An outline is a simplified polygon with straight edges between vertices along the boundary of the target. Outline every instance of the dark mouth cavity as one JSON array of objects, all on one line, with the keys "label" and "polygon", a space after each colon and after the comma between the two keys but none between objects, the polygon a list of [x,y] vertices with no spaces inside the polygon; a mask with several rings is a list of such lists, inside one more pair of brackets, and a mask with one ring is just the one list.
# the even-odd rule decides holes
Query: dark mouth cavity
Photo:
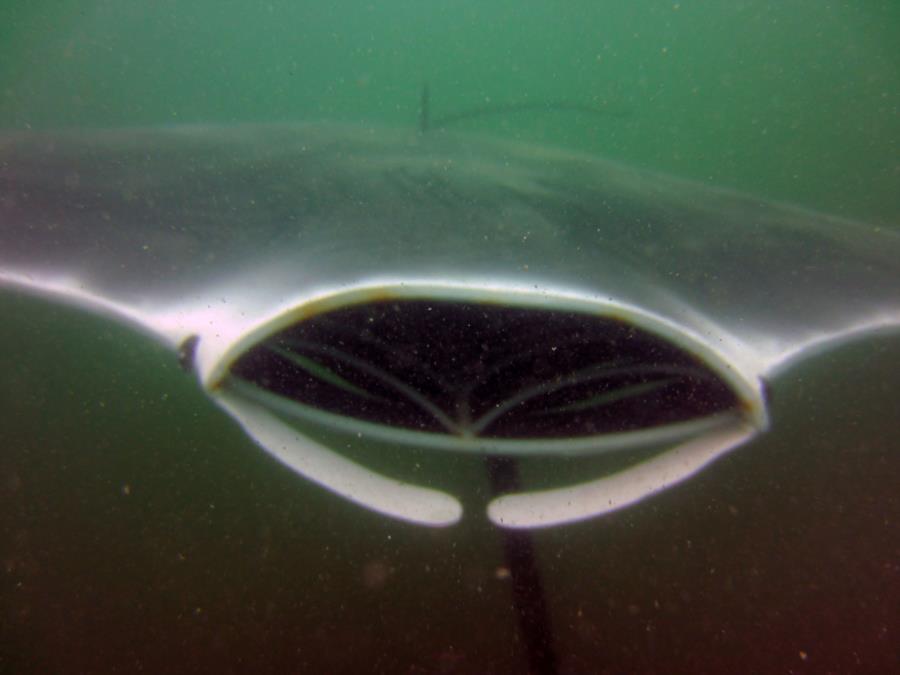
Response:
[{"label": "dark mouth cavity", "polygon": [[409,299],[372,302],[342,308],[305,319],[266,338],[243,355],[231,366],[231,375],[290,401],[334,414],[396,428],[495,439],[573,438],[638,430],[694,420],[737,408],[738,398],[728,385],[698,357],[647,331],[626,322],[585,313],[472,302]]}]

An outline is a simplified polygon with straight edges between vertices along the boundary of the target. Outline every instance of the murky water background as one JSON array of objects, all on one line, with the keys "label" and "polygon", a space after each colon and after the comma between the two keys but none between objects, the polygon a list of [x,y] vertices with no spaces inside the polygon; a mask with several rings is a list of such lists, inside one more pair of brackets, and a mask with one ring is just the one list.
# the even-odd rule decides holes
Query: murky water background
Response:
[{"label": "murky water background", "polygon": [[[628,114],[607,119],[574,113],[521,114],[475,120],[460,128],[582,148],[640,164],[895,227],[900,213],[897,163],[900,6],[888,1],[847,5],[643,2],[609,8],[586,2],[310,3],[5,3],[0,10],[0,127],[97,126],[312,119],[415,125],[421,84],[429,82],[436,115],[495,102],[587,100]],[[498,533],[477,516],[437,532],[392,522],[338,499],[288,472],[259,450],[204,398],[170,354],[129,331],[63,308],[4,292],[0,304],[0,672],[272,672],[525,673],[527,664]],[[792,371],[775,384],[773,419],[790,421],[679,488],[611,517],[533,535],[562,673],[888,673],[900,658],[900,456],[897,400],[900,389],[900,345],[886,336],[843,348]],[[474,492],[489,490],[481,461],[442,458],[462,486]]]}]

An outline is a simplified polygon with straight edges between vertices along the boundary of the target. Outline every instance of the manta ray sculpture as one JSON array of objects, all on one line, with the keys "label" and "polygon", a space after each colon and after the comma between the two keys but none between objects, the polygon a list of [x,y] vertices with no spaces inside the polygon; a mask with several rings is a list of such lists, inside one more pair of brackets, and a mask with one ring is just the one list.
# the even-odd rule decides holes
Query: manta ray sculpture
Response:
[{"label": "manta ray sculpture", "polygon": [[489,518],[500,527],[527,528],[574,522],[627,506],[679,482],[770,426],[766,387],[793,364],[845,340],[900,326],[900,238],[897,233],[557,149],[466,136],[320,124],[7,134],[0,138],[0,285],[76,305],[143,330],[169,346],[206,392],[256,443],[299,474],[371,510],[432,527],[457,522],[463,511],[457,495],[384,474],[345,454],[345,444],[369,443],[497,457],[617,454],[625,467],[570,484],[498,495],[486,505]]}]

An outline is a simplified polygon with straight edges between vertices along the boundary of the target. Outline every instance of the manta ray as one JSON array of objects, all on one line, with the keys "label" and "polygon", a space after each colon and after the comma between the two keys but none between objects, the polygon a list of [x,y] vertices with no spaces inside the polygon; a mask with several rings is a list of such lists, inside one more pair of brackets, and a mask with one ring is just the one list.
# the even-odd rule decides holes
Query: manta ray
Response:
[{"label": "manta ray", "polygon": [[614,457],[616,467],[559,484],[529,488],[509,480],[483,503],[487,518],[504,529],[548,527],[592,518],[629,506],[682,482],[726,453],[788,423],[770,416],[770,396],[789,369],[843,343],[900,327],[900,237],[896,231],[640,169],[570,150],[439,130],[426,133],[361,125],[311,123],[5,133],[0,136],[0,288],[75,306],[147,334],[164,344],[205,393],[261,448],[304,478],[377,513],[426,526],[449,526],[464,516],[460,495],[376,468],[345,449],[362,445],[482,456],[500,464],[526,458]]}]

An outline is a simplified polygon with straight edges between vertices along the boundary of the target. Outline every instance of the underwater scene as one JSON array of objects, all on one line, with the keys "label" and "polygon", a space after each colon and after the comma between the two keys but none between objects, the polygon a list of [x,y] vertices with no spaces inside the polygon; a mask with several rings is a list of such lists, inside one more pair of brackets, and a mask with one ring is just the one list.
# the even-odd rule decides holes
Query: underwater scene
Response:
[{"label": "underwater scene", "polygon": [[21,3],[9,0],[0,14],[0,673],[783,673],[887,673],[900,664],[900,112],[900,5],[893,2],[475,2],[162,1]]}]

